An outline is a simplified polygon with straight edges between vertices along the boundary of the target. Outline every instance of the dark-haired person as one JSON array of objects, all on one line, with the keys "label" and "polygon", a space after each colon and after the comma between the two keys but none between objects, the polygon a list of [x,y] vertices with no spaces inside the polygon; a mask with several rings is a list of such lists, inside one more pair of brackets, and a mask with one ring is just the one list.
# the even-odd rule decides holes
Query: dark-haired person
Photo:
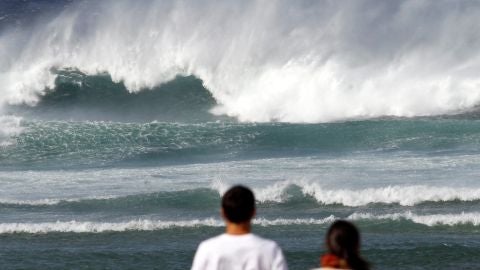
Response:
[{"label": "dark-haired person", "polygon": [[343,220],[336,220],[330,227],[326,236],[326,242],[328,253],[322,256],[320,261],[321,267],[320,269],[340,269],[363,270],[369,270],[369,264],[360,255],[360,234],[356,227],[350,222]]},{"label": "dark-haired person", "polygon": [[191,270],[286,270],[287,266],[282,252],[278,245],[273,241],[262,238],[251,233],[251,221],[255,214],[255,200],[253,192],[249,189],[243,186],[234,186],[225,193],[222,198],[221,211],[222,216],[226,225],[226,231],[222,234],[204,241],[198,247]]}]

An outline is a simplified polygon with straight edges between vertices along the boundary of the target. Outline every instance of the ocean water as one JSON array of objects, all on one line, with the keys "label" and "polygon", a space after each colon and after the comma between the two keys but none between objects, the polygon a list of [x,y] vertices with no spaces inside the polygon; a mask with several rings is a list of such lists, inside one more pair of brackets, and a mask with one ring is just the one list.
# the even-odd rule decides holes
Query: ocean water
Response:
[{"label": "ocean water", "polygon": [[250,186],[256,194],[258,209],[253,228],[256,233],[279,242],[292,270],[318,267],[319,256],[325,251],[324,234],[335,219],[349,219],[359,226],[362,234],[362,253],[376,269],[480,269],[480,127],[479,32],[480,4],[475,1],[378,1],[282,1],[178,1],[81,1],[4,0],[0,2],[0,269],[189,269],[198,243],[223,231],[223,224],[219,216],[219,201],[224,191],[236,183]]}]

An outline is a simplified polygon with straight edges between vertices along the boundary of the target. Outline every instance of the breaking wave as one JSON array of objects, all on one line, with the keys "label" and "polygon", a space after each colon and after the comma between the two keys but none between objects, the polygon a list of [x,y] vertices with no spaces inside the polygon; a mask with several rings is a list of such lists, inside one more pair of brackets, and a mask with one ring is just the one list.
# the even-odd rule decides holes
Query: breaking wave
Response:
[{"label": "breaking wave", "polygon": [[[463,187],[437,187],[424,185],[402,186],[390,186],[374,188],[345,189],[325,188],[319,184],[297,181],[284,181],[265,187],[252,187],[257,200],[260,204],[283,204],[293,202],[307,202],[325,205],[341,205],[351,207],[357,207],[372,204],[396,204],[402,206],[413,206],[430,202],[434,203],[455,202],[470,202],[475,203],[480,201],[480,189]],[[211,189],[204,188],[131,195],[127,196],[107,196],[67,198],[55,198],[31,200],[5,199],[0,199],[0,207],[13,206],[37,206],[68,207],[69,205],[84,206],[90,209],[117,208],[125,209],[148,205],[152,207],[171,206],[183,201],[182,205],[186,203],[186,207],[211,207],[216,208],[221,195],[228,189],[229,185],[214,180]]]},{"label": "breaking wave", "polygon": [[[25,233],[33,234],[46,233],[95,233],[114,232],[137,231],[152,231],[176,228],[217,227],[225,226],[222,220],[211,218],[201,219],[178,221],[167,221],[143,219],[120,222],[101,222],[79,221],[65,221],[34,223],[0,223],[0,234]],[[364,213],[355,213],[345,218],[347,219],[361,221],[385,220],[396,221],[406,220],[418,224],[430,226],[448,226],[467,225],[480,226],[480,213],[476,212],[470,213],[430,215],[419,215],[408,212],[400,213],[381,215],[376,215]],[[265,227],[276,226],[309,225],[319,225],[328,224],[340,218],[332,215],[320,219],[308,218],[295,218],[291,219],[283,218],[274,219],[258,218],[253,220],[254,225]]]},{"label": "breaking wave", "polygon": [[87,75],[108,73],[114,82],[122,82],[129,91],[134,92],[155,87],[172,80],[179,75],[192,75],[200,79],[218,103],[210,112],[235,117],[243,121],[325,122],[352,119],[388,116],[412,117],[453,113],[472,109],[480,103],[480,81],[478,77],[480,66],[480,34],[475,30],[479,22],[480,3],[473,1],[454,2],[445,0],[420,2],[415,0],[389,1],[374,0],[352,1],[303,1],[295,2],[283,0],[265,1],[258,0],[240,1],[111,1],[83,1],[69,5],[55,16],[46,16],[37,23],[18,26],[4,26],[0,35],[0,104],[37,104],[48,91],[55,88],[56,69],[74,68]]},{"label": "breaking wave", "polygon": [[47,91],[33,107],[25,105],[4,106],[5,114],[19,115],[29,119],[75,121],[104,121],[127,122],[149,122],[153,121],[164,122],[202,122],[215,121],[223,118],[212,115],[209,111],[216,103],[209,92],[203,87],[201,81],[193,77],[178,77],[170,82],[146,91],[142,91],[138,93],[130,93],[123,84],[113,82],[110,76],[104,74],[93,76],[88,76],[75,70],[54,71],[57,76],[54,89]]},{"label": "breaking wave", "polygon": [[[390,186],[374,188],[342,189],[338,189],[326,188],[317,183],[300,182],[290,181],[284,181],[265,188],[255,189],[256,198],[261,202],[282,202],[287,201],[293,197],[288,191],[296,187],[301,191],[302,196],[312,197],[319,203],[328,205],[335,204],[354,207],[377,203],[390,204],[398,204],[404,206],[411,206],[426,202],[468,201],[476,201],[480,200],[480,188],[456,187],[437,187],[424,185],[402,186]],[[221,194],[225,193],[229,186],[220,182],[214,182],[212,186]]]},{"label": "breaking wave", "polygon": [[[201,219],[181,221],[139,220],[113,223],[107,222],[87,222],[71,221],[63,222],[59,221],[55,222],[33,223],[0,223],[0,234],[23,233],[43,233],[62,232],[85,233],[119,232],[130,231],[148,231],[161,230],[173,228],[213,227],[220,227],[224,226],[224,222],[220,220],[211,218]],[[325,224],[333,221],[336,217],[330,216],[323,219],[274,219],[270,220],[265,218],[255,219],[252,224],[265,227],[270,226],[305,225]]]},{"label": "breaking wave", "polygon": [[400,213],[381,215],[377,215],[362,213],[356,213],[349,216],[349,219],[356,220],[391,220],[395,221],[400,220],[407,220],[419,224],[430,226],[438,226],[443,225],[448,226],[463,225],[467,225],[480,226],[480,212],[474,212],[468,213],[462,212],[458,214],[444,214],[422,215],[415,214],[411,212],[406,212],[404,213]]}]

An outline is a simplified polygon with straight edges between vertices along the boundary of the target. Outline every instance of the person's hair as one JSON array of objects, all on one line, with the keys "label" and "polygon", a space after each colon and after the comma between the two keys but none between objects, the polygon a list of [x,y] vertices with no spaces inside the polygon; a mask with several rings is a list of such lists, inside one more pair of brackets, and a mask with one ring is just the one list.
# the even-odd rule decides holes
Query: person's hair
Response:
[{"label": "person's hair", "polygon": [[327,247],[332,254],[347,261],[347,262],[351,269],[356,270],[369,270],[369,263],[360,256],[360,235],[358,229],[351,223],[347,221],[343,220],[336,220],[330,227],[327,233],[326,239]]},{"label": "person's hair", "polygon": [[231,188],[223,195],[222,200],[222,206],[225,218],[229,221],[235,223],[241,223],[245,222],[250,221],[253,216],[255,209],[255,198],[253,192],[248,188],[244,186],[238,185]]}]

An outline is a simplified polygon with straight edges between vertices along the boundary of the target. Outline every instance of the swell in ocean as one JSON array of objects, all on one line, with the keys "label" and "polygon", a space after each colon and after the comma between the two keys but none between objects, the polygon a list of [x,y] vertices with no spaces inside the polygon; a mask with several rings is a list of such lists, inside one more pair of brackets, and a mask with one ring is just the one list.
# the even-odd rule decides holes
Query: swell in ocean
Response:
[{"label": "swell in ocean", "polygon": [[[154,231],[172,229],[208,227],[224,227],[223,221],[218,219],[210,218],[201,220],[168,221],[154,220],[143,220],[139,219],[123,222],[79,222],[77,221],[33,223],[0,223],[0,235],[5,234],[23,233],[34,234],[57,233],[106,233],[136,231]],[[328,225],[339,219],[345,219],[361,223],[374,223],[379,221],[388,222],[387,226],[397,223],[403,223],[403,227],[415,224],[425,225],[430,227],[435,226],[457,226],[472,227],[473,231],[477,230],[475,227],[480,225],[480,212],[440,215],[417,215],[410,212],[404,213],[400,213],[376,216],[371,214],[356,213],[346,217],[336,217],[332,215],[321,219],[308,218],[302,219],[287,219],[283,218],[270,220],[262,218],[253,220],[253,225],[265,227],[284,226],[305,226]],[[404,227],[404,232],[408,229]]]},{"label": "swell in ocean", "polygon": [[[437,188],[419,185],[405,186],[390,186],[379,188],[369,188],[361,190],[335,189],[323,188],[315,183],[302,182],[294,183],[287,182],[278,182],[271,186],[253,189],[257,195],[257,202],[261,204],[273,205],[275,204],[287,206],[300,204],[312,207],[324,205],[355,207],[379,204],[390,204],[407,207],[424,206],[431,207],[431,205],[437,203],[443,207],[455,207],[455,205],[472,203],[477,204],[480,199],[480,189],[448,187],[441,187]],[[22,208],[28,209],[36,207],[40,210],[83,209],[99,209],[103,211],[126,209],[130,208],[134,209],[141,206],[157,207],[182,206],[186,208],[197,208],[217,206],[220,197],[228,186],[222,183],[214,182],[211,188],[185,189],[177,191],[166,191],[155,193],[146,193],[124,196],[109,196],[64,198],[60,197],[48,199],[28,200],[2,199],[0,203],[1,207]]]},{"label": "swell in ocean", "polygon": [[364,256],[383,269],[478,269],[480,212],[480,117],[479,56],[480,34],[476,31],[480,16],[480,3],[473,1],[386,1],[376,0],[342,1],[233,0],[99,1],[0,1],[0,238],[0,263],[5,269],[138,268],[188,269],[199,241],[222,232],[222,221],[218,212],[220,198],[227,188],[239,182],[254,189],[258,207],[253,230],[280,243],[292,269],[311,269],[318,265],[318,255],[323,253],[326,228],[336,219],[350,219],[362,229]]},{"label": "swell in ocean", "polygon": [[[480,190],[442,187],[412,186],[357,190],[331,190],[320,188],[318,184],[300,183],[294,184],[286,182],[263,188],[254,188],[257,198],[259,217],[254,220],[254,226],[267,227],[285,226],[289,227],[314,226],[327,226],[337,219],[348,219],[367,227],[372,226],[392,230],[392,226],[399,226],[398,230],[404,233],[418,229],[418,225],[436,227],[440,230],[455,226],[457,232],[463,231],[468,232],[476,231],[480,225],[480,214],[477,207],[480,200]],[[39,200],[28,200],[2,199],[0,206],[4,213],[16,213],[20,218],[3,214],[0,226],[0,234],[26,233],[31,234],[58,233],[101,233],[139,231],[175,230],[183,228],[222,227],[223,223],[219,218],[211,215],[217,211],[220,197],[226,187],[221,183],[212,183],[211,188],[190,189],[123,196],[107,196],[76,198],[55,198]],[[35,218],[29,220],[22,216],[28,213],[35,213]]]},{"label": "swell in ocean", "polygon": [[97,121],[73,121],[30,120],[11,117],[3,118],[2,151],[0,155],[0,166],[52,166],[56,164],[65,167],[87,165],[110,166],[127,162],[143,162],[147,164],[151,161],[169,164],[183,161],[198,161],[199,157],[205,161],[232,160],[248,158],[261,158],[314,155],[326,156],[353,153],[403,154],[414,153],[450,154],[458,155],[459,161],[468,162],[468,154],[474,154],[478,149],[480,121],[470,119],[460,120],[452,119],[381,120],[323,124],[319,125],[289,124],[241,124],[229,121],[225,122],[185,123],[156,122],[144,123],[129,123]]}]

